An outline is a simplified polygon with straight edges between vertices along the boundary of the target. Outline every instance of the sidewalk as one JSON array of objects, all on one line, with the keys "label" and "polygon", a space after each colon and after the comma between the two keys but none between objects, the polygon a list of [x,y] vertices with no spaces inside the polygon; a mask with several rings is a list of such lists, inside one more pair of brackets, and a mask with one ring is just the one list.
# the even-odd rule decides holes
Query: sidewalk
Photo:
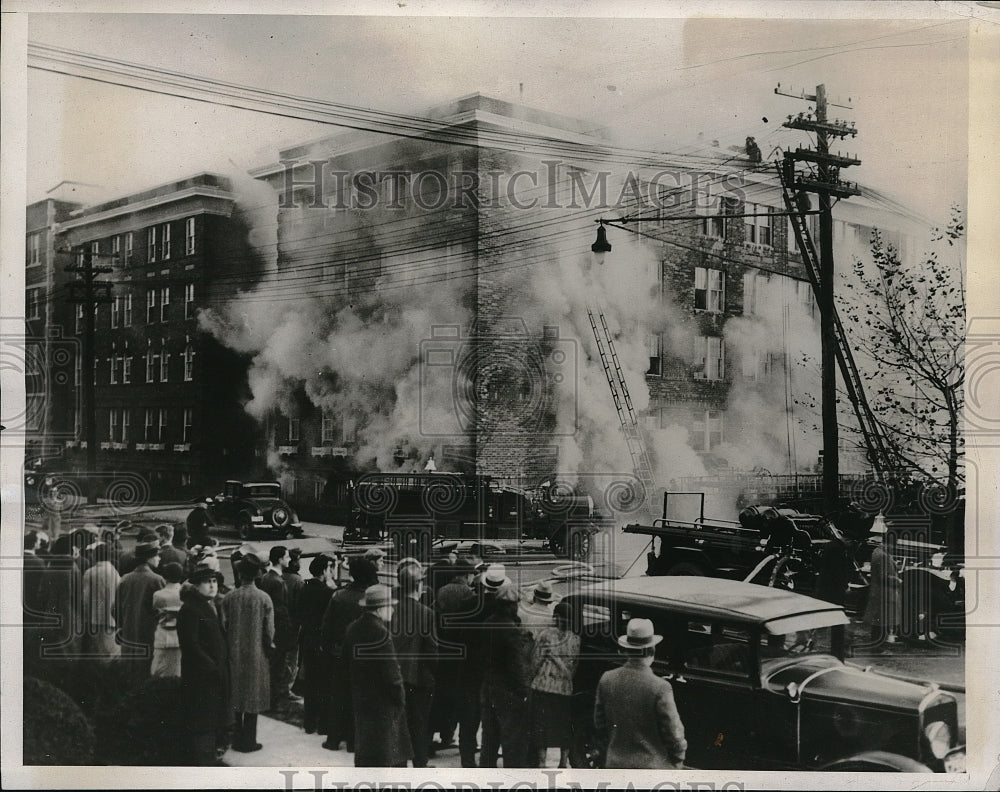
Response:
[{"label": "sidewalk", "polygon": [[[325,736],[314,734],[305,734],[301,728],[261,714],[258,719],[257,741],[264,745],[260,751],[245,753],[229,750],[222,759],[226,765],[236,767],[354,767],[354,755],[343,750],[333,751],[322,748]],[[459,768],[461,765],[457,746],[441,751],[430,759],[429,767],[437,768]]]}]

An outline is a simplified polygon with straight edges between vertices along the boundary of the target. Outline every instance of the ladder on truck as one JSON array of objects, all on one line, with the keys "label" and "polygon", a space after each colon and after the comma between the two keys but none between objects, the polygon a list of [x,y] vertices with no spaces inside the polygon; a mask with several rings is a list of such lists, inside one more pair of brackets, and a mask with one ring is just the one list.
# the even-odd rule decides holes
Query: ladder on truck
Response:
[{"label": "ladder on truck", "polygon": [[[881,429],[867,400],[861,378],[838,313],[834,306],[832,321],[835,340],[835,354],[847,394],[854,411],[867,449],[868,457],[880,481],[884,481],[884,474],[894,469],[894,460],[885,443]],[[819,261],[805,217],[795,203],[787,175],[781,163],[778,163],[778,170],[785,207],[788,213],[807,275],[818,303],[822,304]]]},{"label": "ladder on truck", "polygon": [[587,312],[594,335],[600,357],[632,461],[635,475],[644,486],[647,498],[652,492],[654,487],[654,480],[651,462],[642,438],[638,421],[624,376],[604,314],[598,310],[599,327],[592,308],[588,308]]}]

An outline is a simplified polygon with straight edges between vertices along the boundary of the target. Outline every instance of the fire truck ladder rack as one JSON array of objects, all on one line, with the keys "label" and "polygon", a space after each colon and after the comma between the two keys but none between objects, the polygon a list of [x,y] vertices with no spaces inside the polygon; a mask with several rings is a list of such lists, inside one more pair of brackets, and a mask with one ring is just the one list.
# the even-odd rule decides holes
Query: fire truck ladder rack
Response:
[{"label": "fire truck ladder rack", "polygon": [[632,460],[635,474],[645,488],[647,497],[652,493],[654,485],[652,466],[642,438],[638,421],[608,326],[603,312],[598,312],[600,323],[599,329],[593,310],[588,308],[587,312],[611,393]]},{"label": "fire truck ladder rack", "polygon": [[[846,391],[853,408],[861,430],[869,459],[880,481],[884,480],[884,474],[894,468],[892,456],[887,448],[879,425],[867,400],[863,384],[838,313],[834,308],[833,323],[836,343],[835,353]],[[800,213],[792,196],[784,168],[779,162],[778,169],[785,206],[790,218],[804,266],[818,302],[821,302],[818,258],[804,215]]]}]

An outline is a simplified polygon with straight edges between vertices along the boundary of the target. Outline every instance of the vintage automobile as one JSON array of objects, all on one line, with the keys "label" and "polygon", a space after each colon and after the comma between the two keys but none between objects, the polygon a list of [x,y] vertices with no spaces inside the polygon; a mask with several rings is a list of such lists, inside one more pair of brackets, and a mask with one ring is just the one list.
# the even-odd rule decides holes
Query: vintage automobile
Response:
[{"label": "vintage automobile", "polygon": [[703,769],[734,769],[965,772],[965,748],[960,746],[957,697],[930,685],[921,685],[885,676],[844,663],[846,613],[838,606],[786,590],[706,577],[669,576],[618,579],[579,587],[563,596],[582,629],[583,641],[575,685],[576,722],[579,726],[574,755],[583,766],[600,766],[601,748],[591,725],[595,690],[602,673],[620,663],[616,642],[631,618],[649,618],[664,639],[657,647],[653,670],[671,683],[688,742],[686,765]]},{"label": "vintage automobile", "polygon": [[228,479],[225,483],[223,492],[211,499],[208,505],[209,516],[217,526],[235,528],[243,540],[251,539],[255,532],[267,532],[289,538],[301,536],[303,531],[302,526],[295,512],[282,498],[280,484],[276,482],[243,482]]}]

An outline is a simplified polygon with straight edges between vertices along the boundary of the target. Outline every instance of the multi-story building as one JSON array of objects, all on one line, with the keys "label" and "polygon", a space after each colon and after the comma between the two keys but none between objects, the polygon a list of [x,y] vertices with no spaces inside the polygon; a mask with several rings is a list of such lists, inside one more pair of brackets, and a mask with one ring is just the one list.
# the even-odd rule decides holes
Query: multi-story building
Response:
[{"label": "multi-story building", "polygon": [[[476,95],[431,110],[412,140],[350,132],[282,150],[278,162],[251,174],[273,186],[278,204],[278,295],[295,293],[312,321],[297,337],[317,369],[308,373],[300,363],[270,366],[271,392],[282,392],[267,420],[271,460],[303,498],[318,497],[337,470],[421,470],[433,455],[437,469],[466,469],[503,478],[539,478],[567,465],[574,471],[630,464],[586,313],[605,314],[660,477],[687,475],[723,467],[765,467],[775,472],[813,470],[821,449],[809,402],[818,397],[818,367],[802,363],[819,349],[818,317],[813,294],[795,244],[773,167],[720,148],[714,156],[643,158],[619,149],[593,125]],[[871,227],[914,230],[906,211],[869,190],[838,209],[837,233],[866,243]],[[609,233],[614,246],[600,273],[588,259],[596,218],[629,218]],[[430,383],[425,373],[441,353],[451,383]],[[558,351],[577,356],[573,368],[551,364]]]},{"label": "multi-story building", "polygon": [[[247,229],[228,179],[208,172],[63,214],[47,233],[55,236],[55,271],[87,265],[112,269],[95,280],[111,283],[110,298],[94,305],[96,331],[93,369],[85,371],[81,341],[85,326],[83,303],[71,301],[68,289],[58,288],[49,294],[46,334],[69,340],[74,352],[66,389],[75,410],[68,412],[53,400],[47,420],[63,432],[63,458],[52,465],[82,471],[86,452],[85,413],[80,392],[84,376],[94,377],[98,470],[134,472],[147,480],[153,497],[186,496],[213,491],[226,477],[243,475],[262,466],[254,422],[241,407],[246,397],[246,358],[221,344],[198,324],[201,310],[226,303],[238,289],[252,287],[260,273],[260,260],[247,244]],[[77,274],[61,275],[61,287]],[[29,259],[34,254],[29,234]]]}]

